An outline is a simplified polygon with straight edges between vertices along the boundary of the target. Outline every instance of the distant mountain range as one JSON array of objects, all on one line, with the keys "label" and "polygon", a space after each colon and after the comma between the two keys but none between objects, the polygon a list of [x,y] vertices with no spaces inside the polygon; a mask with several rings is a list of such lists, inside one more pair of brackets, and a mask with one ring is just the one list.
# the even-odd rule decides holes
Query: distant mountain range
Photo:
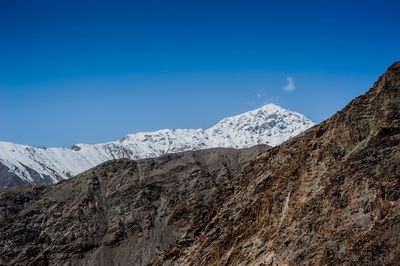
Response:
[{"label": "distant mountain range", "polygon": [[275,146],[299,134],[314,125],[312,121],[299,113],[290,111],[273,104],[268,104],[258,109],[224,119],[209,129],[168,129],[152,132],[130,134],[117,141],[99,144],[78,144],[68,148],[38,148],[6,142],[0,142],[0,187],[8,187],[24,183],[53,184],[81,173],[106,161],[123,158],[134,159],[140,159],[157,157],[163,154],[220,147],[229,148],[245,148],[260,144]]}]

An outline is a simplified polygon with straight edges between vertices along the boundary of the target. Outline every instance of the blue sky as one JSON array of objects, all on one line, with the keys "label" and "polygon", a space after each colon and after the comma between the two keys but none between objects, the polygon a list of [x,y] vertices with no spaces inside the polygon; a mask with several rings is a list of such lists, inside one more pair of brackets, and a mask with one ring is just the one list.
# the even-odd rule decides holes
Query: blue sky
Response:
[{"label": "blue sky", "polygon": [[[396,1],[234,1],[93,1],[5,1],[0,1],[0,111],[1,117],[0,140],[40,146],[67,146],[77,143],[93,143],[117,139],[128,133],[138,131],[150,131],[163,128],[207,128],[225,116],[237,114],[271,102],[301,112],[317,122],[327,118],[343,107],[353,98],[365,92],[389,65],[400,58],[400,4]],[[284,90],[289,78],[292,84],[292,91]]]}]

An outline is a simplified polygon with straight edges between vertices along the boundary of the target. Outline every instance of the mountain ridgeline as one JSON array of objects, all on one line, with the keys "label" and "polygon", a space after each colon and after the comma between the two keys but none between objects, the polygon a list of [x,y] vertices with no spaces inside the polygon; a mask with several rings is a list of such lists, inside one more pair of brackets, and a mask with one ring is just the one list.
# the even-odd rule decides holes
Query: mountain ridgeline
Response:
[{"label": "mountain ridgeline", "polygon": [[126,159],[107,162],[89,171],[54,186],[19,186],[0,192],[0,221],[2,225],[0,243],[0,264],[5,265],[400,265],[400,259],[400,209],[400,61],[391,66],[366,94],[357,98],[331,118],[276,147],[257,146],[246,149],[214,149],[165,155],[157,158],[134,161]]},{"label": "mountain ridgeline", "polygon": [[125,158],[132,159],[154,158],[164,154],[221,147],[230,148],[245,148],[260,144],[275,146],[293,137],[314,125],[311,121],[301,114],[287,110],[273,104],[269,104],[260,108],[237,116],[225,118],[214,126],[206,130],[183,129],[163,130],[152,132],[131,134],[126,136],[118,141],[100,144],[82,144],[74,145],[70,148],[37,148],[5,142],[0,142],[0,187],[8,187],[27,183],[46,184],[53,184],[81,173],[106,161]]}]

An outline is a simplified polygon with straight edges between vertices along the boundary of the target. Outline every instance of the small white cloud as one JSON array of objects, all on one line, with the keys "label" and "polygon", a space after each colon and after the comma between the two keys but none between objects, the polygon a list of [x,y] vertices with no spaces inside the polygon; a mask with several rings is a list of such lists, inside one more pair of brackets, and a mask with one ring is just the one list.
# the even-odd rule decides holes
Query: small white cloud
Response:
[{"label": "small white cloud", "polygon": [[283,90],[287,92],[291,92],[295,90],[296,89],[294,79],[292,77],[288,77],[287,79],[287,83],[283,88]]}]

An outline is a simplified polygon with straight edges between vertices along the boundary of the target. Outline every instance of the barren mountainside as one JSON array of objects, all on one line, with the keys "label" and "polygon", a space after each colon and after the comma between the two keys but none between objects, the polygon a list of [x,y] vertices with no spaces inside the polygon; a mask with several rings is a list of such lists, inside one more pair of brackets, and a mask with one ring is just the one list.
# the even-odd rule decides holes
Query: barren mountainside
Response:
[{"label": "barren mountainside", "polygon": [[137,133],[128,135],[118,141],[99,144],[80,144],[74,145],[70,148],[38,148],[6,142],[0,142],[0,187],[9,187],[15,185],[27,183],[46,184],[53,184],[81,173],[106,161],[125,158],[132,159],[154,158],[163,154],[220,147],[231,148],[245,148],[260,144],[275,146],[293,137],[314,125],[311,121],[301,114],[287,110],[273,104],[268,104],[258,109],[235,116],[226,118],[207,130],[197,129],[167,129],[153,132]]},{"label": "barren mountainside", "polygon": [[[0,237],[0,265],[14,264],[19,265],[52,265],[56,264],[77,265],[85,264],[94,265],[147,265],[164,249],[177,241],[185,241],[186,230],[192,227],[205,226],[212,217],[216,208],[226,196],[234,193],[233,181],[247,162],[269,148],[266,146],[257,146],[244,150],[227,149],[215,149],[166,155],[153,159],[134,161],[124,159],[105,163],[76,177],[52,187],[38,186],[18,186],[0,193],[0,222],[3,226]],[[91,255],[83,256],[88,251]]]},{"label": "barren mountainside", "polygon": [[0,221],[2,225],[0,241],[0,264],[9,265],[400,265],[400,192],[400,61],[391,66],[366,94],[357,98],[331,118],[281,145],[270,149],[260,146],[242,150],[226,149],[215,149],[182,153],[138,161],[122,160],[108,162],[67,181],[63,181],[53,187],[33,186],[17,187],[0,192]]}]

